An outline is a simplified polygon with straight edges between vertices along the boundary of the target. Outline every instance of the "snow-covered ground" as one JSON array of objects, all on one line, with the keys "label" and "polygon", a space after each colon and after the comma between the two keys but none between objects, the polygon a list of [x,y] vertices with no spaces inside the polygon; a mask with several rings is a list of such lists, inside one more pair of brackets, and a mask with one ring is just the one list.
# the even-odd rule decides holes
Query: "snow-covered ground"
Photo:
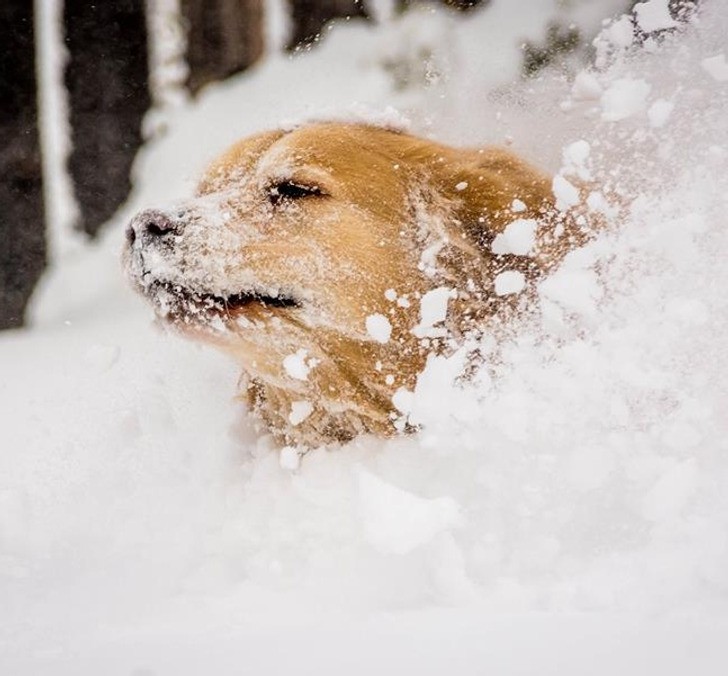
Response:
[{"label": "snow-covered ground", "polygon": [[[601,674],[724,674],[728,668],[728,312],[728,12],[722,2],[706,0],[691,26],[635,46],[626,19],[607,25],[596,46],[596,66],[572,78],[553,71],[528,82],[519,81],[520,41],[541,39],[554,9],[548,2],[495,2],[470,18],[428,10],[391,20],[377,27],[339,25],[315,51],[292,59],[272,56],[252,72],[209,89],[200,100],[171,114],[168,132],[140,153],[135,193],[92,250],[70,247],[46,277],[32,308],[33,328],[0,335],[0,674],[396,673]],[[522,325],[501,349],[500,363],[465,386],[455,386],[459,358],[432,361],[412,397],[410,415],[425,428],[418,436],[384,442],[363,437],[345,447],[313,450],[295,472],[285,469],[270,441],[254,430],[235,394],[238,373],[225,357],[154,329],[149,308],[126,288],[118,261],[125,222],[133,211],[184,196],[206,161],[239,136],[293,120],[333,116],[407,120],[413,131],[455,143],[508,143],[560,175],[555,190],[568,201],[568,180],[586,178],[617,199],[623,213],[605,215],[610,225],[591,245],[573,254],[542,288],[543,314]],[[588,29],[616,3],[575,3],[573,20]],[[669,27],[659,0],[652,0],[639,15],[644,28]],[[403,71],[423,83],[403,86]]]}]

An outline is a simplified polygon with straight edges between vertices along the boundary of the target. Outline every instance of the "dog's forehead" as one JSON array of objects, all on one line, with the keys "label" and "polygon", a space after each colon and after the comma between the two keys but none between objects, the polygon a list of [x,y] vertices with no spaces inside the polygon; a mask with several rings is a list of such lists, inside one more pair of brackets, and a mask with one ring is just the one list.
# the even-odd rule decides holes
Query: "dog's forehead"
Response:
[{"label": "dog's forehead", "polygon": [[352,125],[321,124],[303,126],[292,130],[278,138],[260,155],[257,165],[257,173],[261,175],[268,174],[277,174],[286,175],[300,169],[317,169],[334,173],[341,165],[346,165],[352,162],[354,155],[371,154],[376,146],[368,145],[360,129]]},{"label": "dog's forehead", "polygon": [[282,131],[278,130],[262,133],[240,140],[219,156],[209,165],[201,178],[198,187],[198,193],[212,192],[220,189],[226,185],[240,180],[254,170],[261,156],[273,144],[286,133]]},{"label": "dog's forehead", "polygon": [[316,123],[292,129],[261,133],[238,142],[211,164],[201,180],[198,192],[203,193],[219,190],[233,183],[254,181],[262,185],[273,179],[291,178],[302,172],[313,179],[339,175],[353,177],[357,172],[357,167],[367,173],[380,175],[392,167],[398,167],[397,160],[406,146],[407,137],[389,129],[357,124],[335,123]]}]

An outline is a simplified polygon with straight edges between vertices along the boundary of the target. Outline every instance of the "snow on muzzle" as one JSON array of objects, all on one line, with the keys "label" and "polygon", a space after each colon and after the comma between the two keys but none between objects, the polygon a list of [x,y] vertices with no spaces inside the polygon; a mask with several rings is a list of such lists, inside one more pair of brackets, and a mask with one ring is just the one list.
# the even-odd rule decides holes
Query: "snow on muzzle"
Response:
[{"label": "snow on muzzle", "polygon": [[214,236],[210,236],[209,228],[201,228],[201,216],[191,209],[180,208],[171,212],[155,209],[143,210],[133,217],[126,230],[127,245],[124,254],[126,273],[137,288],[155,307],[157,313],[168,319],[200,320],[207,315],[227,315],[253,304],[264,305],[271,308],[295,308],[300,306],[299,300],[279,289],[266,288],[250,280],[232,287],[227,279],[216,279],[212,271],[219,267],[219,262],[235,250],[239,241],[227,241],[225,230],[213,229]]}]

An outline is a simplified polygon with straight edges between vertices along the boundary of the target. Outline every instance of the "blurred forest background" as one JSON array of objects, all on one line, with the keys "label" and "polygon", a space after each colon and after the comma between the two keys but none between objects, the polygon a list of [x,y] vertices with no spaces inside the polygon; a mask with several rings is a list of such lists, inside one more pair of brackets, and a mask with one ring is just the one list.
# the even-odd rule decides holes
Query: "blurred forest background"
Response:
[{"label": "blurred forest background", "polygon": [[[69,147],[67,167],[76,214],[74,227],[80,235],[92,242],[102,226],[124,202],[131,189],[131,170],[136,152],[149,134],[156,133],[143,123],[153,104],[155,90],[149,62],[157,37],[150,11],[160,0],[117,0],[93,3],[80,0],[3,0],[0,4],[0,268],[0,329],[22,326],[26,307],[48,261],[48,238],[44,205],[42,134],[39,130],[39,41],[47,39],[41,34],[38,14],[53,6],[65,53],[60,55],[66,112]],[[195,97],[205,86],[250,68],[273,47],[265,44],[266,13],[274,10],[285,14],[287,33],[281,47],[290,52],[313,48],[333,20],[375,23],[383,1],[377,0],[172,0],[184,49],[186,96]],[[523,77],[534,76],[558,54],[588,49],[589,41],[568,23],[550,25],[541,43],[523,43]],[[439,4],[464,15],[487,10],[491,0],[439,0]],[[387,0],[388,12],[405,13],[426,0]],[[623,10],[635,3],[622,0]]]}]

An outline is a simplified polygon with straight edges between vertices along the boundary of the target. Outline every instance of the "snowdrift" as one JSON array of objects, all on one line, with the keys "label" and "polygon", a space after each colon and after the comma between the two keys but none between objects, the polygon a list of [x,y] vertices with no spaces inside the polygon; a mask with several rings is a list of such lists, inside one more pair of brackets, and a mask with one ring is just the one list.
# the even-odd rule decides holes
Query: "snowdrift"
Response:
[{"label": "snowdrift", "polygon": [[[0,336],[3,429],[0,462],[0,665],[3,673],[148,674],[335,672],[502,673],[723,673],[728,662],[728,495],[728,352],[723,338],[728,330],[728,51],[728,10],[706,1],[688,26],[674,24],[654,0],[637,16],[648,36],[637,37],[629,18],[610,20],[595,43],[594,64],[572,78],[555,71],[525,82],[518,79],[518,40],[541,32],[550,14],[536,11],[527,21],[499,2],[468,21],[428,10],[374,29],[342,25],[316,51],[293,59],[271,58],[253,72],[216,88],[172,118],[168,133],[145,148],[137,163],[136,191],[97,247],[61,259],[34,301],[33,328]],[[460,143],[507,142],[555,172],[555,194],[568,203],[575,178],[594,182],[591,203],[602,210],[609,227],[587,247],[573,253],[541,289],[542,313],[525,321],[472,383],[459,382],[460,358],[432,359],[409,400],[408,413],[424,430],[416,436],[385,442],[363,437],[343,448],[314,449],[294,472],[285,468],[269,439],[255,432],[235,396],[236,367],[221,356],[154,329],[148,308],[125,287],[118,260],[125,220],[136,209],[174,199],[188,190],[205,161],[238,136],[293,119],[359,116],[403,120],[416,132]],[[431,50],[424,85],[395,90],[389,61],[411,63],[423,44]],[[485,63],[487,39],[499,40],[501,65]]]}]

